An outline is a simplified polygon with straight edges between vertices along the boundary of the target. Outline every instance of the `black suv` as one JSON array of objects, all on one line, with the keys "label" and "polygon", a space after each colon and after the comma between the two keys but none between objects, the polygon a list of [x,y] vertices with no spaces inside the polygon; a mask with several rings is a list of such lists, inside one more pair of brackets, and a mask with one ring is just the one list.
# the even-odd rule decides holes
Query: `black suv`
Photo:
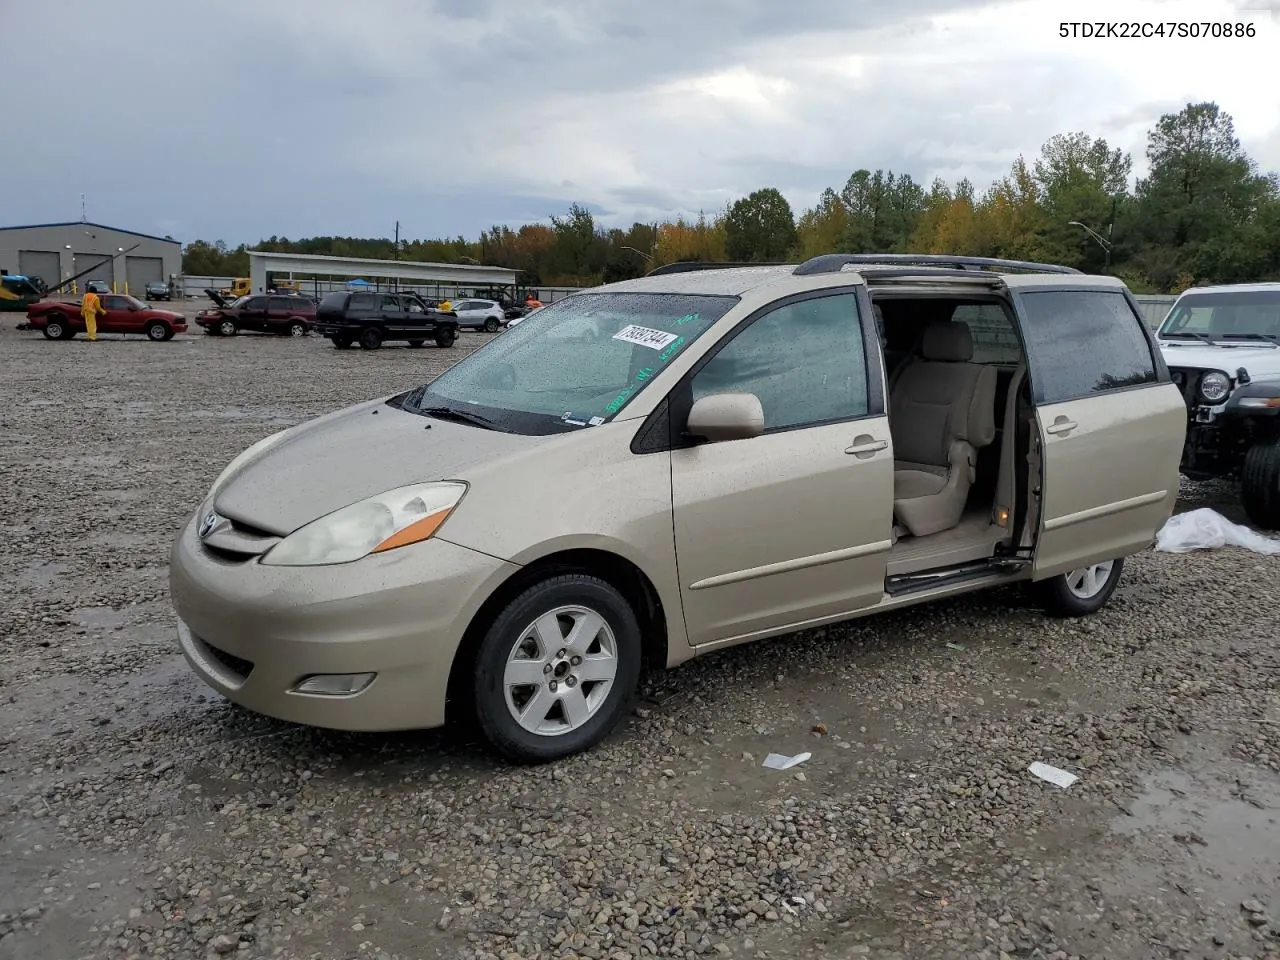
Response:
[{"label": "black suv", "polygon": [[320,334],[330,339],[337,348],[347,348],[357,341],[363,349],[376,349],[387,341],[405,341],[412,347],[420,347],[429,339],[441,347],[452,347],[458,335],[458,318],[429,307],[420,296],[410,293],[366,293],[336,292],[325,296],[318,307],[314,329]]}]

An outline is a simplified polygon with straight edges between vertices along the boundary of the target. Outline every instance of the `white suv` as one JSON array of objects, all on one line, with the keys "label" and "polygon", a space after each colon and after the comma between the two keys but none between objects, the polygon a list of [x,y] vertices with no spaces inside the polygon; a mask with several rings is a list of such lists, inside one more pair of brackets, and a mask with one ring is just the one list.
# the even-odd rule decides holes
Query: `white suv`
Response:
[{"label": "white suv", "polygon": [[1220,478],[1240,481],[1242,506],[1252,523],[1267,529],[1280,529],[1280,283],[1259,283],[1192,288],[1180,295],[1156,333],[1160,347],[1174,381],[1182,392],[1188,408],[1188,430],[1180,472],[1194,480]]},{"label": "white suv", "polygon": [[457,316],[459,327],[481,329],[493,333],[507,324],[504,308],[494,300],[468,298],[453,300],[450,311]]}]

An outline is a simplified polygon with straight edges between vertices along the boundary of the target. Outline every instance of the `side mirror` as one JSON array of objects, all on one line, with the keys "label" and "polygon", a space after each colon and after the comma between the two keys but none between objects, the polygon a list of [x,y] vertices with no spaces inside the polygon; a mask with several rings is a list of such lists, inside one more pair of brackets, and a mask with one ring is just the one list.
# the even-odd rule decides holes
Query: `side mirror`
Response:
[{"label": "side mirror", "polygon": [[764,432],[764,413],[759,399],[754,394],[742,393],[726,393],[705,396],[696,401],[689,413],[686,430],[690,436],[712,442],[755,438]]}]

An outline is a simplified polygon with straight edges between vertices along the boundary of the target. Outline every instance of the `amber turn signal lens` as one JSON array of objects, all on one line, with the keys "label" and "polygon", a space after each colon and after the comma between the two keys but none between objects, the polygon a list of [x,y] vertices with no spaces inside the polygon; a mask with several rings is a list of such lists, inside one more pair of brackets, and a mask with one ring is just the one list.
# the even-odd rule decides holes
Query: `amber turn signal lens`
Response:
[{"label": "amber turn signal lens", "polygon": [[431,514],[409,525],[391,536],[374,548],[373,553],[382,552],[427,539],[432,536],[452,511],[451,507]]}]

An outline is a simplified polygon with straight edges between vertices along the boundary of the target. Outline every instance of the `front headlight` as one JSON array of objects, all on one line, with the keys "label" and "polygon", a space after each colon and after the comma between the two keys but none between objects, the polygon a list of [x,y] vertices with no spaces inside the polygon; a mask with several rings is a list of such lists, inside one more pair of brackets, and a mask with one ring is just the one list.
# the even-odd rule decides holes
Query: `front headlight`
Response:
[{"label": "front headlight", "polygon": [[247,462],[278,442],[290,428],[286,428],[260,440],[246,449],[233,459],[219,475],[210,488],[211,493],[215,493],[222,484],[239,468]]},{"label": "front headlight", "polygon": [[263,556],[260,562],[272,565],[302,566],[348,563],[369,555],[429,539],[436,532],[459,502],[467,489],[464,483],[448,481],[415,484],[395,489],[347,506],[307,524],[286,537]]},{"label": "front headlight", "polygon": [[1230,380],[1228,376],[1219,372],[1210,372],[1203,376],[1199,385],[1199,391],[1202,399],[1209,403],[1218,403],[1225,399],[1230,392]]}]

